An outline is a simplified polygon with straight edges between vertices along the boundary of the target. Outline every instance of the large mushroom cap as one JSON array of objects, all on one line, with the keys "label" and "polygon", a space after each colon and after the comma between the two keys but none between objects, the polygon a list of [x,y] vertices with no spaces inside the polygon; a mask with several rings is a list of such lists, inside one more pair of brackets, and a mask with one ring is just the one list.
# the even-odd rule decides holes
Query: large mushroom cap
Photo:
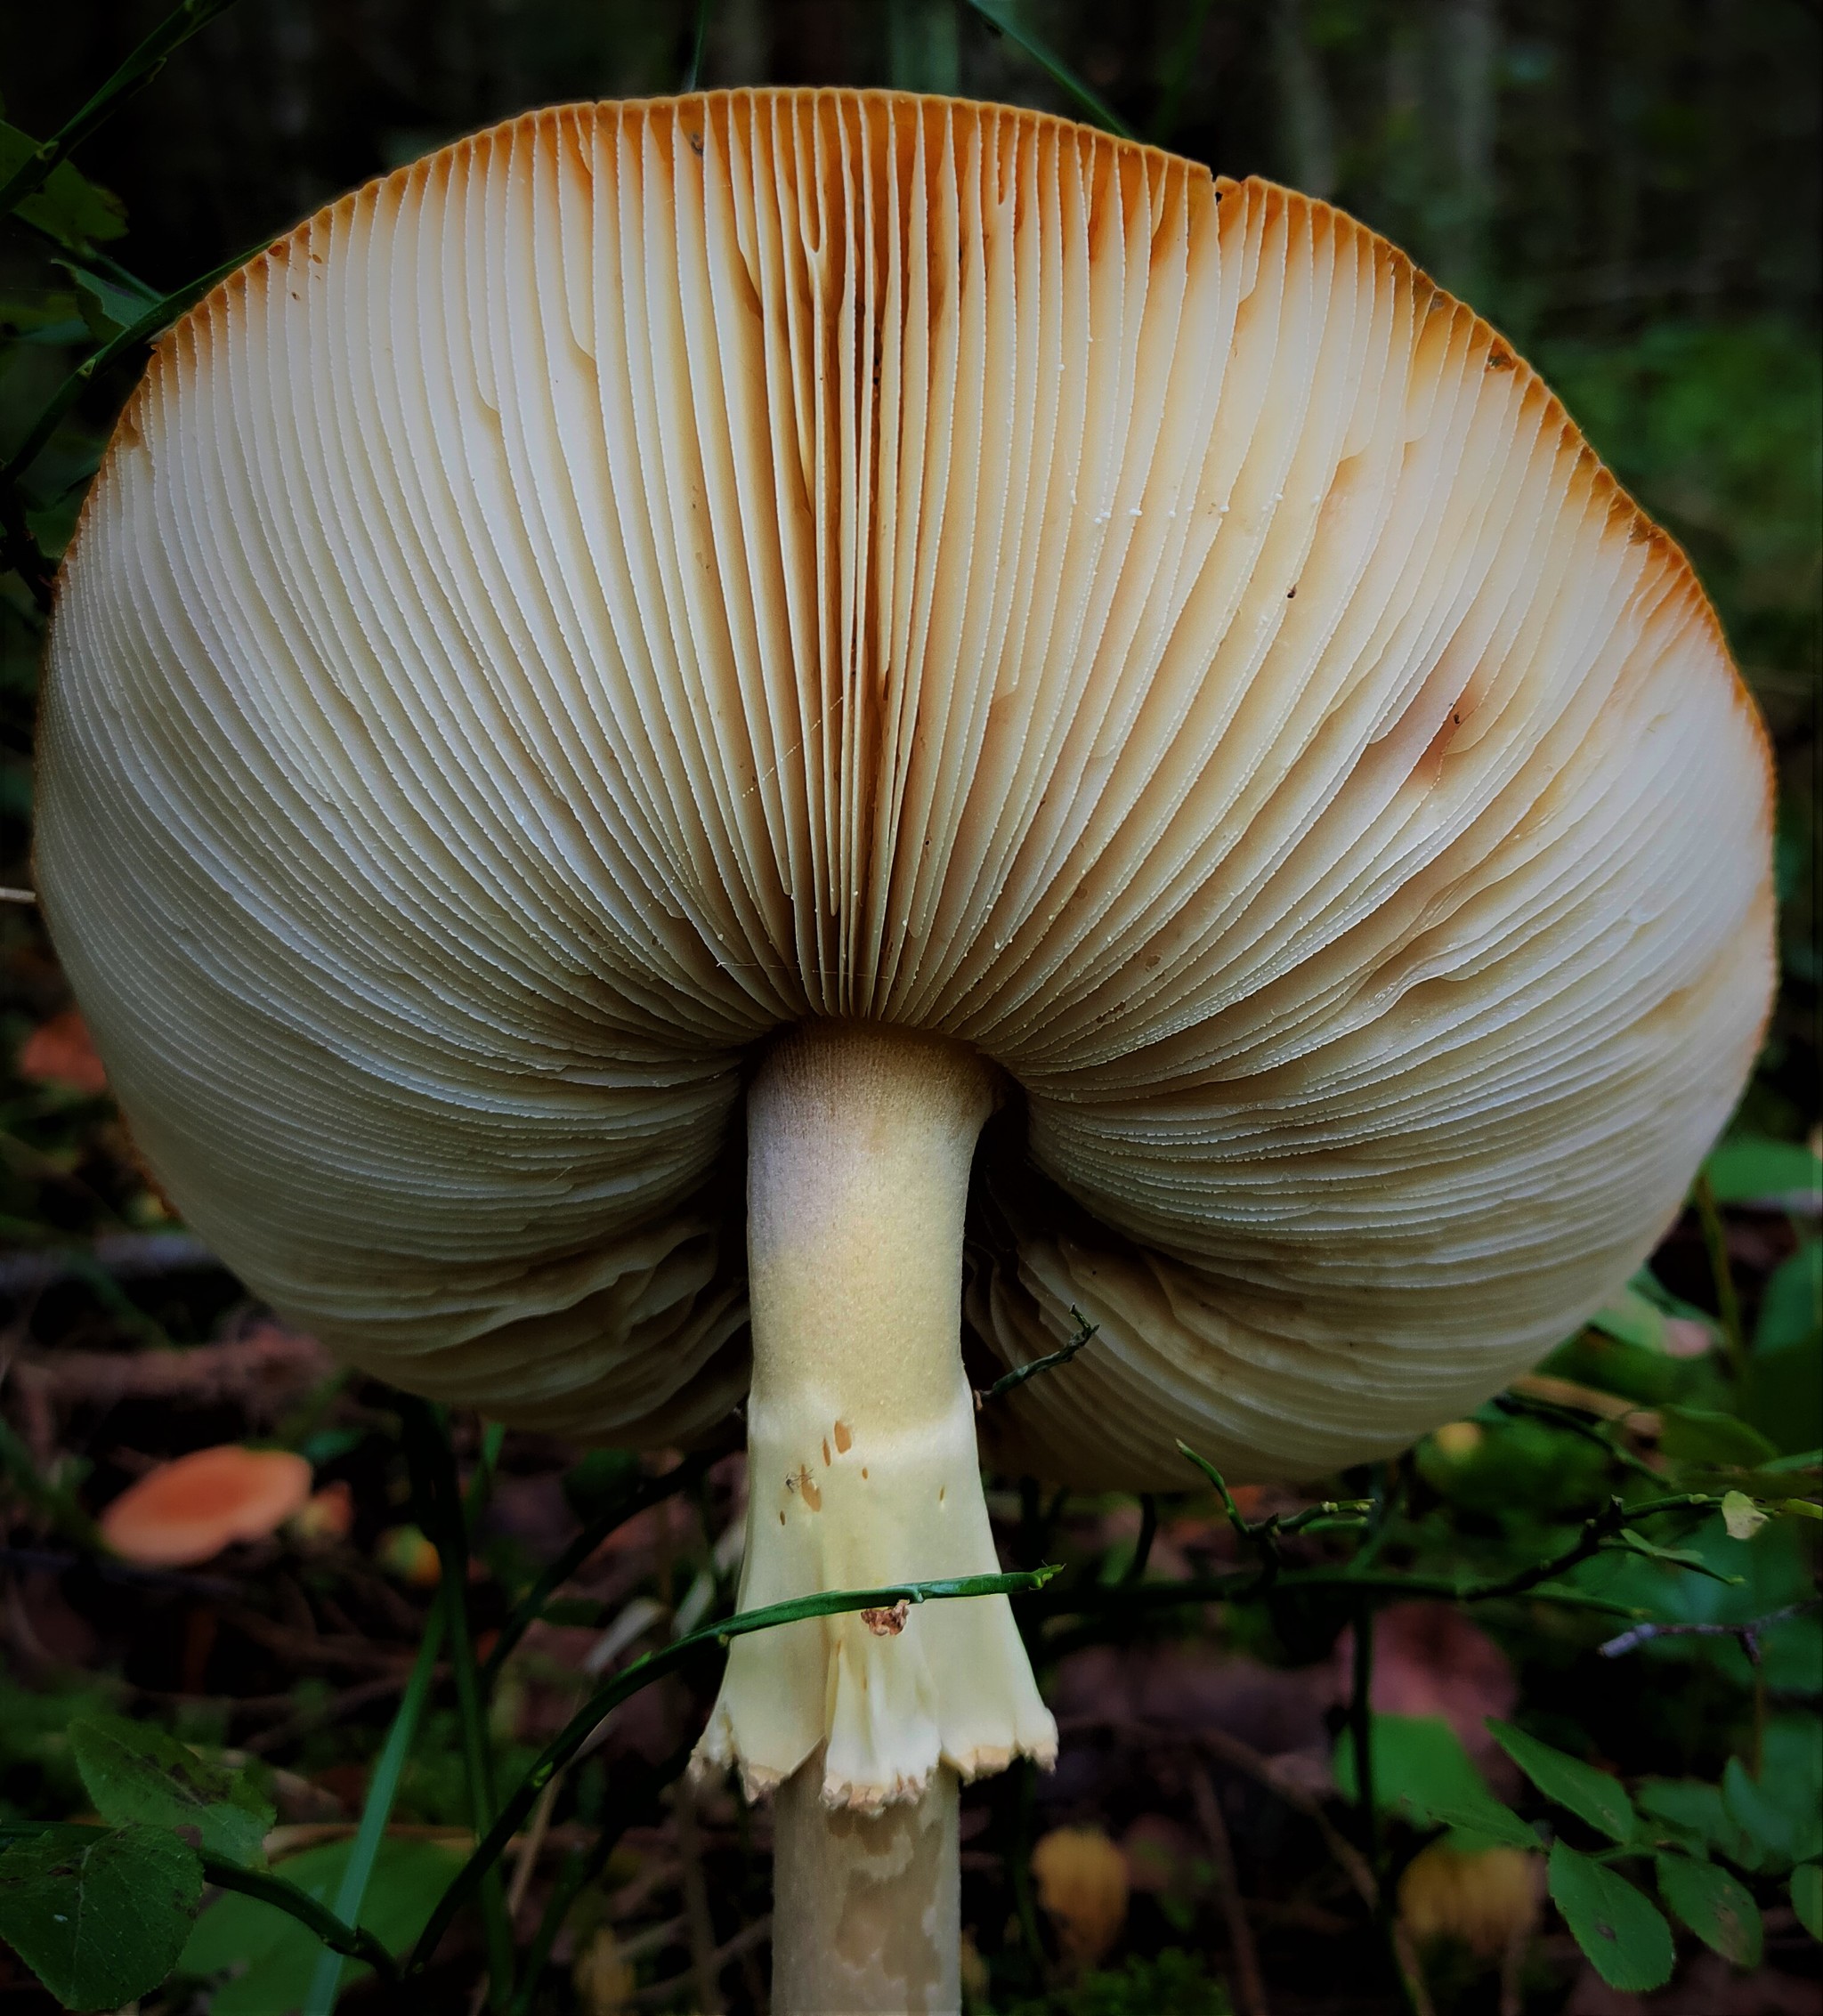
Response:
[{"label": "large mushroom cap", "polygon": [[288,1316],[396,1381],[519,1421],[629,1440],[691,1432],[744,1385],[742,1243],[729,1168],[746,1063],[773,1031],[809,1017],[871,1018],[961,1040],[998,1065],[1012,1095],[975,1219],[974,1323],[1013,1362],[1062,1341],[1076,1304],[1102,1332],[1066,1373],[1027,1382],[1010,1419],[1029,1460],[1110,1482],[1174,1478],[1182,1434],[1236,1477],[1319,1469],[1448,1419],[1538,1354],[1643,1259],[1744,1081],[1771,985],[1768,765],[1760,727],[1685,560],[1615,486],[1535,375],[1385,242],[1328,206],[1027,112],[880,94],[776,92],[539,112],[450,148],[326,209],[223,286],[166,338],[117,433],[64,577],[45,708],[38,870],[56,937],[138,1138],[189,1220]]}]

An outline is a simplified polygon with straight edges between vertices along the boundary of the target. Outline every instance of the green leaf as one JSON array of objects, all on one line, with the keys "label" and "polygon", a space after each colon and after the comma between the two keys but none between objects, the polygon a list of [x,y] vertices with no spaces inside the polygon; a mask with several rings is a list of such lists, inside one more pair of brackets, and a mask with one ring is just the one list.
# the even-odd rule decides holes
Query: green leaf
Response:
[{"label": "green leaf", "polygon": [[1624,1552],[1690,1572],[1729,1586],[1739,1586],[1746,1578],[1717,1569],[1694,1550],[1665,1548],[1651,1542],[1633,1528],[1624,1528],[1618,1534],[1607,1537],[1600,1543],[1605,1551]]},{"label": "green leaf", "polygon": [[1724,1856],[1744,1868],[1757,1867],[1758,1855],[1749,1837],[1726,1809],[1720,1786],[1702,1781],[1646,1779],[1637,1789],[1637,1803],[1651,1823],[1642,1832],[1655,1836],[1668,1833]]},{"label": "green leaf", "polygon": [[160,296],[140,282],[123,283],[68,261],[57,261],[75,283],[79,310],[86,328],[99,341],[106,342],[132,325],[155,306]]},{"label": "green leaf", "polygon": [[1823,1161],[1803,1145],[1745,1136],[1715,1149],[1702,1166],[1717,1203],[1740,1203],[1795,1193],[1813,1192],[1823,1186]]},{"label": "green leaf", "polygon": [[1463,1852],[1478,1852],[1495,1845],[1536,1850],[1541,1845],[1537,1833],[1511,1810],[1491,1799],[1486,1803],[1466,1808],[1441,1803],[1431,1806],[1430,1818],[1451,1828],[1451,1842]]},{"label": "green leaf", "polygon": [[1616,1842],[1624,1843],[1634,1838],[1640,1826],[1637,1814],[1624,1787],[1606,1774],[1495,1719],[1488,1717],[1486,1725],[1504,1751],[1545,1797],[1564,1807]]},{"label": "green leaf", "polygon": [[1823,1943],[1823,1864],[1808,1863],[1794,1870],[1789,1881],[1788,1890],[1795,1913],[1804,1930],[1814,1939]]},{"label": "green leaf", "polygon": [[156,1988],[174,1970],[204,1887],[201,1864],[195,1851],[166,1830],[138,1825],[112,1829],[61,1827],[0,1853],[0,1938],[11,1944],[55,1996],[72,2010],[115,2010]]},{"label": "green leaf", "polygon": [[[72,249],[120,237],[126,230],[125,208],[117,197],[90,182],[66,159],[53,170],[40,190],[18,205],[18,215]],[[38,142],[17,128],[0,121],[0,184],[9,181],[23,162],[36,150]]]},{"label": "green leaf", "polygon": [[[204,1910],[182,1950],[178,1969],[186,1977],[234,1976],[210,1996],[211,2016],[263,2016],[301,2007],[324,1949],[305,1926],[266,1903],[235,1893],[225,1893]],[[403,1952],[417,1936],[462,1859],[454,1850],[434,1842],[388,1838],[379,1844],[363,1901],[361,1923],[393,1954]],[[342,1885],[354,1844],[340,1842],[304,1851],[280,1865],[278,1874],[321,1904],[330,1905]],[[370,1970],[352,1959],[343,1965],[341,1986],[369,1977]]]},{"label": "green leaf", "polygon": [[1671,1931],[1663,1915],[1627,1879],[1560,1842],[1552,1846],[1548,1865],[1549,1891],[1581,1949],[1607,1985],[1624,1993],[1649,1992],[1670,1979],[1675,1957]]},{"label": "green leaf", "polygon": [[[1536,1848],[1536,1838],[1520,1819],[1495,1799],[1450,1725],[1439,1717],[1373,1716],[1371,1741],[1376,1807],[1424,1827],[1446,1826],[1503,1844]],[[1358,1796],[1350,1732],[1344,1732],[1334,1756],[1334,1774],[1339,1788],[1350,1799]]]},{"label": "green leaf", "polygon": [[1589,1318],[1589,1326],[1616,1340],[1662,1356],[1667,1355],[1667,1313],[1630,1285]]},{"label": "green leaf", "polygon": [[1756,1359],[1803,1346],[1823,1329],[1823,1240],[1811,1239],[1782,1262],[1765,1281],[1753,1341]]},{"label": "green leaf", "polygon": [[1779,1453],[1769,1438],[1735,1415],[1680,1405],[1664,1407],[1660,1445],[1662,1452],[1678,1461],[1734,1468],[1753,1468],[1777,1456]]},{"label": "green leaf", "polygon": [[1816,1853],[1822,1825],[1815,1812],[1815,1789],[1791,1772],[1755,1781],[1736,1757],[1729,1760],[1722,1781],[1722,1801],[1729,1816],[1739,1826],[1757,1853],[1759,1866],[1776,1869],[1811,1858]]},{"label": "green leaf", "polygon": [[1750,1497],[1738,1490],[1730,1490],[1723,1496],[1721,1510],[1729,1536],[1738,1542],[1749,1541],[1767,1523],[1769,1515],[1756,1505]]},{"label": "green leaf", "polygon": [[1714,1864],[1682,1856],[1660,1854],[1655,1860],[1660,1895],[1673,1915],[1703,1941],[1733,1964],[1745,1970],[1759,1966],[1763,1948],[1763,1922],[1754,1898],[1736,1878]]},{"label": "green leaf", "polygon": [[116,1825],[135,1822],[195,1831],[199,1846],[247,1866],[263,1866],[263,1840],[274,1819],[273,1808],[261,1798],[247,1777],[206,1762],[174,1737],[150,1726],[106,1715],[77,1721],[70,1726],[69,1741],[85,1787],[101,1818]]}]

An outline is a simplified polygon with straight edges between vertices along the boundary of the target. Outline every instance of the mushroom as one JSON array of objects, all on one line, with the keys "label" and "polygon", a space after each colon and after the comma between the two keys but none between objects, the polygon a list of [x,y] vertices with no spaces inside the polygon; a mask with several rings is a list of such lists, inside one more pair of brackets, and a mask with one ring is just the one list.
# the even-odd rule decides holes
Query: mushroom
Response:
[{"label": "mushroom", "polygon": [[[38,880],[53,933],[134,1130],[188,1221],[288,1318],[396,1383],[513,1421],[631,1445],[693,1438],[747,1395],[751,1494],[740,1602],[994,1567],[960,1329],[1013,1366],[1098,1324],[1094,1345],[982,1417],[1008,1459],[1057,1478],[1148,1487],[1181,1480],[1180,1435],[1237,1479],[1317,1474],[1457,1417],[1539,1355],[1641,1264],[1745,1080],[1771,986],[1768,754],[1762,728],[1684,556],[1631,505],[1534,373],[1388,244],[1329,206],[1028,111],[828,90],[738,93],[537,112],[457,144],[340,200],[249,263],[166,336],[115,434],[66,568],[50,645],[39,785]],[[807,1622],[736,1643],[701,1755],[779,1793],[775,1996],[782,2010],[956,2005],[956,1779],[1052,1753],[1055,1737],[1002,1599]]]},{"label": "mushroom", "polygon": [[145,1567],[178,1567],[207,1561],[231,1544],[265,1538],[300,1511],[311,1496],[312,1469],[305,1459],[289,1452],[223,1445],[199,1450],[151,1469],[105,1507],[98,1523],[103,1542],[120,1559]]}]

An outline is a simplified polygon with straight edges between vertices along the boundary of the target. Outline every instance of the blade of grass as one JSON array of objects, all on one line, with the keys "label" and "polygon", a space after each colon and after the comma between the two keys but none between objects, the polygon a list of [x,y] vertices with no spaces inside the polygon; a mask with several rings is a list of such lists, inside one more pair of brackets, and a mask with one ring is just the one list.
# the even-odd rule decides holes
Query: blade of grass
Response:
[{"label": "blade of grass", "polygon": [[[420,1526],[437,1550],[440,1564],[440,1600],[450,1649],[471,1811],[476,1837],[489,1836],[497,1810],[490,1732],[467,1615],[468,1531],[452,1452],[441,1415],[420,1398],[401,1396],[401,1413]],[[492,2006],[503,2011],[512,1990],[513,1960],[511,1934],[498,1868],[491,1861],[482,1872],[480,1898]]]},{"label": "blade of grass", "polygon": [[233,4],[233,0],[185,0],[144,38],[58,132],[29,155],[0,189],[0,216],[8,215],[37,190],[73,150],[131,97],[151,82],[174,51]]},{"label": "blade of grass", "polygon": [[1138,137],[1105,101],[1035,35],[1018,21],[1006,0],[966,0],[966,4],[992,30],[1014,43],[1057,84],[1094,122],[1122,138],[1133,139]]},{"label": "blade of grass", "polygon": [[1148,136],[1154,144],[1167,146],[1176,127],[1189,78],[1212,5],[1212,0],[1190,0],[1186,19],[1169,61],[1159,105],[1150,125]]},{"label": "blade of grass", "polygon": [[696,92],[700,85],[702,60],[710,9],[710,0],[697,0],[690,57],[679,88],[681,93],[686,94]]},{"label": "blade of grass", "polygon": [[710,1646],[724,1646],[737,1637],[803,1619],[863,1609],[889,1609],[901,1601],[915,1604],[990,1595],[1015,1595],[1040,1589],[1058,1571],[1048,1567],[1029,1571],[896,1584],[860,1591],[826,1591],[740,1614],[679,1639],[635,1662],[593,1695],[529,1769],[437,1906],[404,1967],[407,1977],[424,1971],[450,1923],[485,1880],[552,1776],[571,1761],[604,1717],[625,1700]]},{"label": "blade of grass", "polygon": [[[432,1611],[410,1679],[372,1774],[361,1819],[333,1907],[336,1916],[351,1926],[358,1926],[368,1884],[390,1818],[399,1785],[433,1679],[443,1631],[442,1611]],[[342,1972],[342,1958],[333,1950],[321,1955],[304,2004],[303,2016],[328,2016],[338,1996]]]}]

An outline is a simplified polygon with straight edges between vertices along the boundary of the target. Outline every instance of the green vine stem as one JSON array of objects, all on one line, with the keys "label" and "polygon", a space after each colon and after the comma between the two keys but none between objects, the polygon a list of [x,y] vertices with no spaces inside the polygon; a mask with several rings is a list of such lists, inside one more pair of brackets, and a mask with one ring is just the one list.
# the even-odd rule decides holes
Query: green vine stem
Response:
[{"label": "green vine stem", "polygon": [[864,1591],[826,1591],[740,1614],[684,1637],[639,1659],[597,1691],[536,1760],[440,1901],[402,1970],[406,1979],[423,1972],[450,1923],[482,1884],[553,1775],[570,1762],[606,1715],[625,1700],[710,1646],[725,1647],[734,1638],[799,1620],[864,1609],[889,1610],[897,1604],[1025,1593],[1041,1588],[1058,1570],[1048,1567],[1030,1571],[888,1585]]}]

